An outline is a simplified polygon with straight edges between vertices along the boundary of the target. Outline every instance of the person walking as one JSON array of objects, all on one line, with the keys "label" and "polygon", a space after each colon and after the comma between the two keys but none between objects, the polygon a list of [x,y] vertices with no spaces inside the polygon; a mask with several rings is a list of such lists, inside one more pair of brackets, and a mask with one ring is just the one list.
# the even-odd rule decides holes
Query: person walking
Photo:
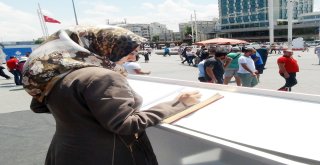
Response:
[{"label": "person walking", "polygon": [[264,66],[262,58],[258,51],[254,50],[253,51],[253,55],[252,53],[251,57],[254,61],[255,65],[255,69],[258,71],[256,73],[257,77],[259,83],[260,80],[260,75],[263,74]]},{"label": "person walking", "polygon": [[271,51],[270,49],[270,54],[274,53],[272,52],[274,51],[276,55],[276,47],[275,43],[272,43],[270,47]]},{"label": "person walking", "polygon": [[164,49],[164,55],[162,56],[166,57],[167,55],[172,56],[170,54],[170,50],[168,46],[167,45]]},{"label": "person walking", "polygon": [[[139,56],[137,55],[134,56],[130,56],[127,60],[128,61],[123,64],[123,65],[126,70],[129,74],[144,75],[148,75],[152,72],[148,71],[144,71],[142,70],[140,65],[137,61],[139,60]],[[138,53],[137,51],[136,53]]]},{"label": "person walking", "polygon": [[244,48],[243,53],[244,51],[244,55],[240,57],[238,61],[239,65],[238,75],[239,75],[241,82],[242,86],[245,87],[253,87],[257,85],[258,84],[257,75],[256,76],[257,71],[256,71],[254,62],[251,56],[254,52],[254,49],[250,48]]},{"label": "person walking", "polygon": [[16,85],[22,85],[22,74],[20,70],[18,70],[18,68],[19,64],[18,66],[19,61],[16,57],[12,56],[11,56],[9,60],[6,62],[8,70],[14,75],[14,81]]},{"label": "person walking", "polygon": [[56,121],[56,129],[47,154],[45,165],[69,165],[86,164],[103,165],[107,164],[114,165],[158,165],[157,160],[147,135],[145,129],[160,123],[164,119],[199,102],[200,94],[196,92],[181,93],[174,100],[161,103],[141,112],[139,108],[142,103],[142,99],[130,86],[125,77],[126,73],[121,65],[137,53],[140,44],[147,40],[123,28],[110,26],[77,26],[61,30],[51,35],[49,39],[34,51],[25,64],[23,74],[24,90],[33,97],[30,106],[31,110],[37,113],[51,113]]},{"label": "person walking", "polygon": [[188,48],[186,51],[186,55],[188,64],[189,66],[194,64],[193,61],[193,60],[196,56],[194,52],[193,53],[191,48]]},{"label": "person walking", "polygon": [[318,57],[319,62],[318,60],[318,65],[320,65],[320,45],[319,45],[315,47],[314,51],[315,55],[316,53]]},{"label": "person walking", "polygon": [[149,57],[151,54],[151,48],[146,49],[146,52],[143,53],[144,59],[146,64],[147,63],[149,62]]},{"label": "person walking", "polygon": [[[208,55],[205,55],[204,59],[198,63],[197,67],[199,72],[198,76],[198,80],[201,82],[208,82],[206,78],[206,72],[204,66],[205,62],[209,56],[209,52],[207,51],[203,53],[204,55],[204,53]],[[210,51],[212,52],[211,55],[212,56],[214,56],[215,50],[216,49],[212,48],[210,49],[215,49]]]},{"label": "person walking", "polygon": [[277,59],[277,63],[279,68],[279,73],[285,80],[285,85],[278,89],[280,91],[291,91],[291,88],[295,85],[297,84],[296,73],[299,72],[299,67],[297,61],[292,57],[293,53],[293,51],[291,50],[284,50],[283,53],[284,53],[283,56],[282,56]]},{"label": "person walking", "polygon": [[[228,58],[226,57],[227,53],[221,51],[217,51],[214,49],[209,49],[209,58],[205,61],[204,66],[205,72],[205,76],[207,81],[212,83],[223,84],[223,79],[224,69],[226,65],[231,62],[231,58]],[[227,61],[226,63],[224,62]]]},{"label": "person walking", "polygon": [[6,74],[3,70],[6,68],[2,66],[2,63],[0,63],[0,76],[1,76],[7,79],[8,80],[12,78]]},{"label": "person walking", "polygon": [[268,50],[266,45],[262,45],[261,48],[260,48],[256,50],[261,56],[263,64],[263,69],[267,69],[265,67],[268,57]]},{"label": "person walking", "polygon": [[232,78],[233,77],[234,77],[236,82],[237,86],[241,86],[241,81],[238,75],[239,65],[238,60],[242,54],[241,55],[241,51],[239,47],[232,47],[231,50],[231,52],[227,54],[227,58],[228,57],[232,59],[230,63],[225,69],[224,78],[224,83],[222,84],[228,85],[228,84]]}]

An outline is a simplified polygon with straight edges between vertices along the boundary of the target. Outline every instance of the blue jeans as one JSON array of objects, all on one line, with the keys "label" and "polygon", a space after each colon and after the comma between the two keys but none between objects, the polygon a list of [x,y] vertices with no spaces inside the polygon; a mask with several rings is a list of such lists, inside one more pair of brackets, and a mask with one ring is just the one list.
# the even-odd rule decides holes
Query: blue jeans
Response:
[{"label": "blue jeans", "polygon": [[22,75],[21,71],[15,69],[15,70],[10,71],[14,76],[14,81],[16,85],[22,85]]}]

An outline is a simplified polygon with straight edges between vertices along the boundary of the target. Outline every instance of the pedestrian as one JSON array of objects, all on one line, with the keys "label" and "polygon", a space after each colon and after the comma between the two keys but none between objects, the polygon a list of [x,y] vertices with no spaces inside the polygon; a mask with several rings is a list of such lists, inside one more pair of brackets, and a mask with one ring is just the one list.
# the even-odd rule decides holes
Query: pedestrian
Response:
[{"label": "pedestrian", "polygon": [[6,74],[3,70],[6,68],[2,66],[2,63],[0,63],[0,76],[1,76],[7,79],[8,80],[12,78]]},{"label": "pedestrian", "polygon": [[276,47],[275,43],[272,43],[270,49],[271,49],[270,54],[274,53],[272,52],[274,51],[276,55]]},{"label": "pedestrian", "polygon": [[189,48],[190,47],[185,47],[182,52],[181,54],[184,59],[181,63],[184,64],[184,62],[188,61],[188,58],[186,53]]},{"label": "pedestrian", "polygon": [[268,57],[268,50],[266,45],[262,45],[261,48],[260,48],[256,50],[261,56],[263,64],[263,69],[267,69],[265,67]]},{"label": "pedestrian", "polygon": [[196,56],[194,52],[193,53],[191,48],[188,48],[186,51],[186,57],[188,58],[186,58],[189,65],[189,66],[194,64],[193,61],[193,60]]},{"label": "pedestrian", "polygon": [[22,85],[22,74],[20,70],[18,70],[18,65],[19,61],[16,57],[12,56],[11,56],[9,60],[6,62],[8,70],[10,70],[8,71],[14,75],[14,81],[16,85]]},{"label": "pedestrian", "polygon": [[182,54],[184,50],[184,47],[181,45],[180,45],[178,50],[178,54],[182,62],[184,59],[184,58]]},{"label": "pedestrian", "polygon": [[[22,74],[23,70],[23,67],[25,63],[28,59],[28,57],[27,56],[24,56],[20,57],[17,68],[17,70],[21,72]],[[22,85],[22,79],[21,77],[20,82]]]},{"label": "pedestrian", "polygon": [[319,45],[315,47],[314,51],[315,55],[316,53],[318,57],[319,62],[318,60],[318,65],[320,65],[320,45]]},{"label": "pedestrian", "polygon": [[168,46],[167,45],[164,49],[164,55],[162,56],[166,57],[167,55],[172,56],[170,54],[170,50]]},{"label": "pedestrian", "polygon": [[61,30],[51,35],[50,40],[46,41],[31,54],[24,67],[23,80],[25,89],[32,97],[30,109],[37,113],[51,113],[56,121],[56,130],[50,145],[45,162],[46,165],[55,165],[86,164],[103,165],[107,164],[118,165],[154,165],[158,164],[151,145],[145,132],[146,128],[160,123],[163,119],[199,102],[200,94],[196,92],[182,93],[172,101],[161,103],[147,110],[139,111],[143,99],[130,87],[125,77],[125,71],[121,66],[130,56],[134,56],[138,50],[140,42],[145,42],[145,39],[123,28],[110,26],[77,26]]},{"label": "pedestrian", "polygon": [[309,48],[308,44],[304,41],[303,48],[302,52],[307,51],[305,52],[309,52]]},{"label": "pedestrian", "polygon": [[291,50],[284,50],[283,53],[284,53],[283,56],[279,57],[277,60],[280,75],[285,79],[285,85],[278,89],[280,91],[291,91],[291,88],[295,85],[297,84],[296,73],[299,72],[299,67],[297,61],[292,57],[293,53],[293,51]]},{"label": "pedestrian", "polygon": [[224,84],[227,85],[229,85],[228,84],[232,78],[233,77],[234,77],[236,82],[237,86],[241,86],[241,81],[239,76],[238,75],[239,65],[238,60],[242,54],[240,48],[238,47],[232,47],[231,50],[231,52],[227,54],[227,57],[231,58],[231,61],[229,65],[225,68],[224,79]]},{"label": "pedestrian", "polygon": [[123,65],[126,70],[129,74],[146,75],[148,75],[152,72],[148,71],[144,71],[142,70],[140,65],[137,61],[139,60],[139,56],[135,55],[137,56],[131,56],[126,60],[128,61],[123,64]]},{"label": "pedestrian", "polygon": [[151,49],[150,48],[145,51],[143,53],[145,63],[148,63],[149,61],[149,57],[151,54]]},{"label": "pedestrian", "polygon": [[[204,65],[205,73],[206,80],[211,83],[223,84],[223,78],[225,65],[229,65],[227,64],[225,64],[224,60],[226,59],[227,53],[221,51],[217,51],[214,49],[210,49],[209,52],[209,58],[205,61]],[[228,63],[232,62],[230,58],[227,58]],[[214,57],[213,55],[214,52]]]},{"label": "pedestrian", "polygon": [[258,84],[257,75],[256,76],[257,71],[256,71],[254,62],[251,56],[253,53],[254,49],[250,48],[244,48],[243,53],[244,51],[244,55],[240,57],[238,61],[239,65],[238,75],[239,75],[241,82],[242,86],[245,87],[253,87],[257,85]]},{"label": "pedestrian", "polygon": [[254,61],[255,65],[255,69],[258,71],[256,73],[257,77],[259,83],[260,80],[259,79],[261,74],[263,74],[264,67],[262,66],[264,66],[262,58],[260,54],[255,50],[253,50],[253,55],[252,53],[251,57]]},{"label": "pedestrian", "polygon": [[[201,82],[208,82],[208,79],[207,81],[205,74],[206,76],[205,67],[204,69],[204,64],[207,59],[209,56],[209,52],[207,51],[203,53],[205,53],[208,55],[205,55],[204,59],[198,63],[197,67],[199,72],[198,76],[198,80]],[[212,56],[214,56],[215,50],[216,49],[212,48],[210,49],[215,49],[210,51],[213,52],[212,54],[211,52]]]}]

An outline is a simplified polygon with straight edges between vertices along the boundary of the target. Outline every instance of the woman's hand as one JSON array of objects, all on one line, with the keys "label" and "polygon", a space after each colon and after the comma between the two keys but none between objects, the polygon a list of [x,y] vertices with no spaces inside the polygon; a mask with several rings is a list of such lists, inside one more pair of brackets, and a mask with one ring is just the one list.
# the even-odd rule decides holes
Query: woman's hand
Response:
[{"label": "woman's hand", "polygon": [[178,95],[178,97],[177,97],[179,101],[183,103],[183,104],[187,106],[191,106],[200,102],[201,94],[200,95],[199,91],[194,91],[190,92],[183,92]]}]

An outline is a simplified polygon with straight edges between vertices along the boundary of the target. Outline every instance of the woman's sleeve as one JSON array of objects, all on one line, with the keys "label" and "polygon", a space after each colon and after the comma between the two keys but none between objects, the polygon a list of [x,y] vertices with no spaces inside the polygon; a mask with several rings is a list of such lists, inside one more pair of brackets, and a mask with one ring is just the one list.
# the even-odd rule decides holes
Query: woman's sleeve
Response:
[{"label": "woman's sleeve", "polygon": [[176,100],[159,104],[149,109],[144,111],[140,111],[132,107],[137,107],[134,97],[134,93],[129,86],[127,81],[124,77],[114,73],[98,78],[90,83],[86,89],[84,93],[84,98],[88,107],[94,116],[101,125],[106,129],[110,131],[118,134],[127,135],[144,131],[147,127],[155,125],[161,122],[163,119],[172,115],[187,108],[180,102]]},{"label": "woman's sleeve", "polygon": [[39,102],[35,99],[33,98],[30,105],[30,108],[33,112],[38,113],[50,113],[49,109],[47,107],[44,103]]}]

